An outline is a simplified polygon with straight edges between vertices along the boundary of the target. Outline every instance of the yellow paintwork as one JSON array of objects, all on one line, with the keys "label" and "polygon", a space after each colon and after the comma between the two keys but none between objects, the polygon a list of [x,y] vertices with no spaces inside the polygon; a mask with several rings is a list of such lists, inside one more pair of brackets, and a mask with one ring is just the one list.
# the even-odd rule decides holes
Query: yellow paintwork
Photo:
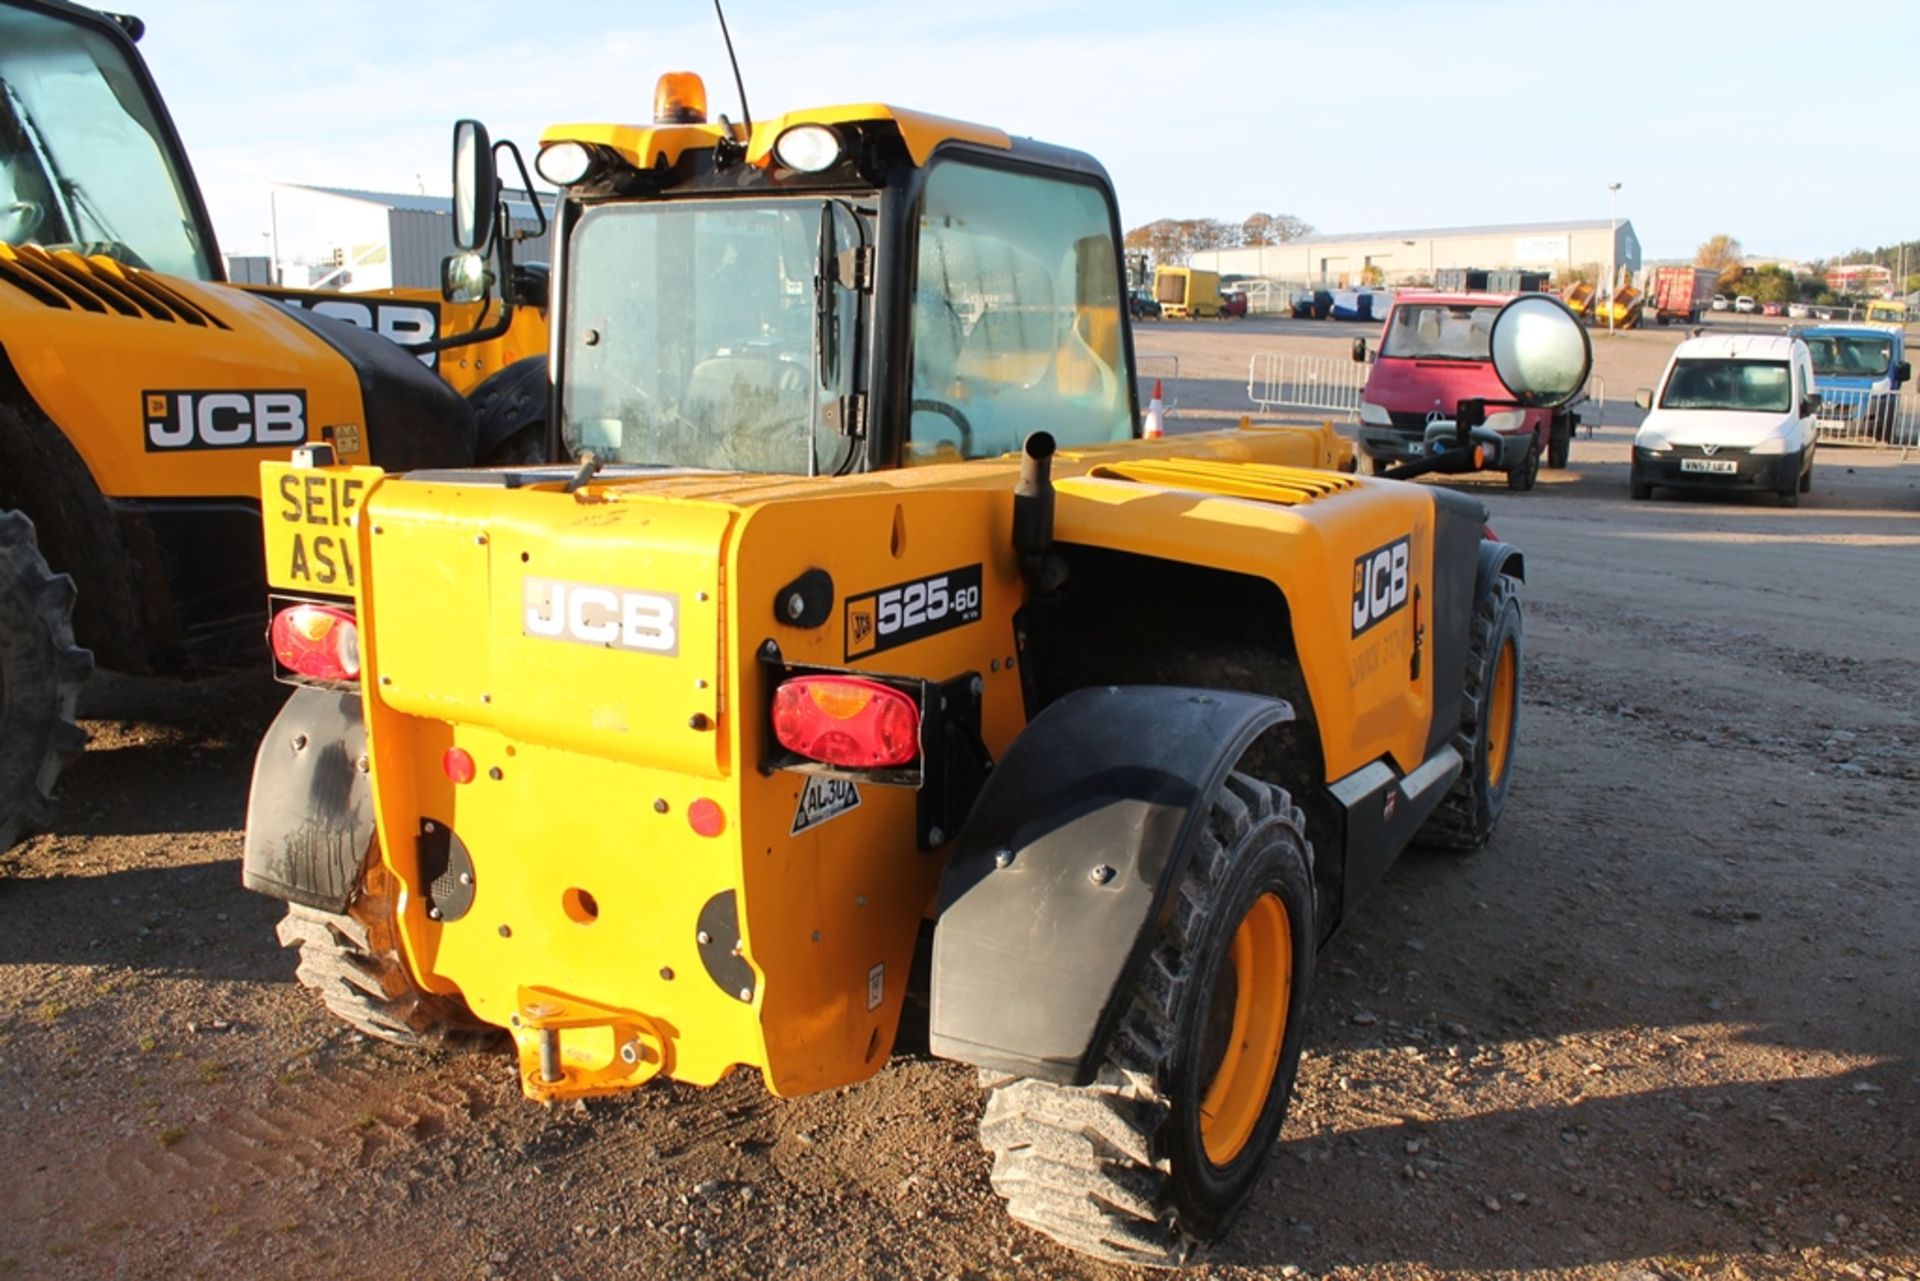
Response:
[{"label": "yellow paintwork", "polygon": [[924,165],[940,142],[955,140],[1003,150],[1012,146],[1009,136],[1002,130],[878,103],[863,103],[812,108],[754,122],[750,137],[744,125],[734,124],[728,129],[717,123],[661,125],[602,123],[576,123],[550,126],[541,136],[541,147],[567,141],[604,147],[635,168],[672,167],[687,150],[707,150],[726,137],[747,144],[747,163],[757,166],[771,164],[773,144],[785,129],[804,123],[835,125],[888,121],[896,125],[915,165]]},{"label": "yellow paintwork", "polygon": [[[1026,597],[1010,543],[1014,458],[830,478],[698,474],[606,476],[568,496],[557,480],[517,489],[387,477],[369,469],[263,467],[271,578],[281,589],[315,590],[290,576],[283,488],[360,481],[357,523],[349,530],[322,499],[306,532],[352,539],[381,860],[397,883],[407,960],[423,986],[463,995],[480,1017],[515,1030],[527,1092],[558,1098],[629,1087],[656,1069],[643,1053],[622,1062],[619,1044],[655,1045],[666,1075],[703,1085],[746,1063],[782,1096],[848,1084],[874,1072],[892,1043],[919,923],[936,889],[942,856],[915,850],[913,790],[862,783],[859,807],[794,835],[805,774],[760,771],[770,693],[757,655],[770,638],[786,662],[946,680],[974,671],[983,680],[983,741],[997,759],[1025,725],[1012,614]],[[1060,452],[1055,536],[1232,569],[1272,580],[1286,592],[1330,778],[1384,756],[1405,771],[1423,759],[1431,689],[1427,674],[1410,681],[1411,611],[1352,639],[1349,564],[1405,533],[1413,582],[1431,592],[1434,503],[1417,487],[1299,470],[1341,456],[1330,428],[1232,430]],[[528,634],[528,578],[676,595],[675,653],[646,653]],[[868,592],[978,564],[982,589],[979,620],[854,659],[843,604]],[[474,860],[473,910],[452,922],[427,919],[414,839],[426,822],[451,825]],[[746,1001],[708,976],[694,932],[703,904],[730,891],[741,908],[738,946],[754,977]],[[775,623],[778,589],[815,567],[833,576],[837,606],[826,624],[808,630]],[[561,1019],[561,1081],[539,1080],[539,1018]],[[699,799],[717,804],[725,823],[718,836],[698,836],[686,815]],[[478,777],[455,785],[441,768],[452,746],[472,754]],[[582,920],[583,890],[598,914]]]},{"label": "yellow paintwork", "polygon": [[[242,288],[155,275],[107,259],[0,245],[0,340],[26,389],[79,453],[100,492],[114,498],[251,498],[257,494],[260,462],[287,456],[284,442],[260,447],[151,451],[147,448],[143,395],[156,391],[305,392],[308,440],[335,439],[342,463],[364,461],[368,444],[359,380],[345,359],[272,300]],[[544,351],[548,332],[542,312],[521,307],[507,335],[488,343],[440,353],[440,374],[462,393],[514,358]],[[144,296],[164,311],[189,312],[208,323],[159,318],[128,304],[119,310],[49,305],[19,288],[54,270],[80,295],[97,298]],[[442,305],[442,333],[470,329],[480,307]],[[316,294],[321,301],[378,298],[438,301],[436,292],[392,291],[375,295]]]},{"label": "yellow paintwork", "polygon": [[1218,273],[1185,267],[1160,266],[1155,269],[1153,296],[1161,305],[1162,315],[1168,318],[1212,318],[1220,315],[1222,306]]}]

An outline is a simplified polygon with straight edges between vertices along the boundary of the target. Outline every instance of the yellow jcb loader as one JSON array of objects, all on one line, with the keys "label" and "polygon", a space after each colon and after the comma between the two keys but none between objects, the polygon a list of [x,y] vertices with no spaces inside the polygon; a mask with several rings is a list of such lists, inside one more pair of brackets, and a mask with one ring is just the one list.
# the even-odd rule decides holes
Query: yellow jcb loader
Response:
[{"label": "yellow jcb loader", "polygon": [[[1315,953],[1409,843],[1472,851],[1496,829],[1512,782],[1522,667],[1521,552],[1493,537],[1479,502],[1445,489],[1354,477],[1330,428],[1259,427],[1141,440],[1115,194],[1090,155],[878,103],[828,107],[738,125],[709,119],[695,76],[663,77],[651,123],[553,127],[537,165],[558,186],[550,466],[398,471],[312,447],[262,473],[277,673],[299,686],[257,755],[243,870],[248,886],[289,902],[279,935],[334,1014],[402,1044],[503,1028],[527,1096],[556,1101],[753,1070],[782,1097],[846,1086],[882,1069],[910,1004],[924,1013],[932,1054],[979,1066],[988,1091],[979,1132],[1013,1216],[1075,1249],[1132,1263],[1169,1264],[1226,1229],[1276,1143],[1295,1078]],[[1558,404],[1580,387],[1592,357],[1579,324],[1552,298],[1528,296],[1494,322],[1493,353],[1515,403]],[[1401,477],[1472,464],[1464,446],[1406,465]],[[320,548],[355,570],[350,583],[320,577]]]}]

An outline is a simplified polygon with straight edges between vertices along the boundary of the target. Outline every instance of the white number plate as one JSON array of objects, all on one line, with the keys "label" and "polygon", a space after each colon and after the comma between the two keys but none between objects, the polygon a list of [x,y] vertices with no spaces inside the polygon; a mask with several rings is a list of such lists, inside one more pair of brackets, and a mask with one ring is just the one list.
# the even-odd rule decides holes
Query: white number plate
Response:
[{"label": "white number plate", "polygon": [[1702,458],[1683,458],[1680,462],[1681,471],[1688,472],[1719,474],[1736,474],[1738,469],[1737,460]]}]

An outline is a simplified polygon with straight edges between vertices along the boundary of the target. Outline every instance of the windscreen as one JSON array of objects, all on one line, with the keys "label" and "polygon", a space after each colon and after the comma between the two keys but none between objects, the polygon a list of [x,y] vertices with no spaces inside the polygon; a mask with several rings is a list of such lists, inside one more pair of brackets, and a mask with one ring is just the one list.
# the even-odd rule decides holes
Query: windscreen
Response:
[{"label": "windscreen", "polygon": [[1712,410],[1783,413],[1791,408],[1791,374],[1787,362],[1698,359],[1677,361],[1659,402],[1661,409]]},{"label": "windscreen", "polygon": [[1845,377],[1879,377],[1887,374],[1892,358],[1892,339],[1886,338],[1827,335],[1808,335],[1805,340],[1811,354],[1813,370],[1816,376]]},{"label": "windscreen", "polygon": [[133,266],[195,279],[215,279],[209,246],[203,243],[151,103],[121,49],[107,37],[78,24],[27,10],[0,8],[0,241],[106,255]]},{"label": "windscreen", "polygon": [[[565,272],[568,294],[562,385],[565,442],[572,453],[591,448],[603,461],[705,469],[804,474],[838,471],[851,453],[851,440],[835,427],[832,407],[851,384],[859,294],[836,282],[818,294],[815,281],[862,236],[859,222],[844,204],[817,200],[628,203],[588,209],[571,240]],[[823,217],[832,251],[823,256]],[[816,344],[828,357],[816,363]]]},{"label": "windscreen", "polygon": [[1425,359],[1490,360],[1490,329],[1500,307],[1492,305],[1404,304],[1395,307],[1380,350],[1383,357]]}]

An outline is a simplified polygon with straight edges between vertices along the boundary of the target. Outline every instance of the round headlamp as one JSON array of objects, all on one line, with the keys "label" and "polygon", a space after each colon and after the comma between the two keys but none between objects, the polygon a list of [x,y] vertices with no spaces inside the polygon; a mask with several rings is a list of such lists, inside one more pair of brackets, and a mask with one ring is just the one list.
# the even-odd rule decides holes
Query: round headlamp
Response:
[{"label": "round headlamp", "polygon": [[544,148],[537,154],[535,168],[543,179],[558,186],[570,185],[582,179],[593,166],[593,156],[586,146],[577,142],[559,142]]},{"label": "round headlamp", "polygon": [[787,169],[809,173],[817,173],[829,168],[841,158],[842,142],[834,130],[819,124],[802,124],[785,130],[774,142],[773,153],[778,163]]}]

